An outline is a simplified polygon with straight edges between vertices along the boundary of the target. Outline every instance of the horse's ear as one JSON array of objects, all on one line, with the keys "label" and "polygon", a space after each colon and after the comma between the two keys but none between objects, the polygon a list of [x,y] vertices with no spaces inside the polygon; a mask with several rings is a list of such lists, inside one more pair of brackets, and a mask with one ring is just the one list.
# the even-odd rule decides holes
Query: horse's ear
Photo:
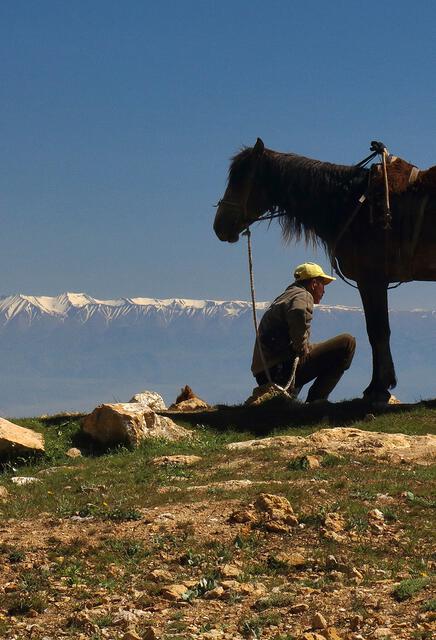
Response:
[{"label": "horse's ear", "polygon": [[263,141],[259,138],[258,137],[255,146],[253,147],[253,151],[256,155],[260,156],[264,151],[265,148],[264,145]]}]

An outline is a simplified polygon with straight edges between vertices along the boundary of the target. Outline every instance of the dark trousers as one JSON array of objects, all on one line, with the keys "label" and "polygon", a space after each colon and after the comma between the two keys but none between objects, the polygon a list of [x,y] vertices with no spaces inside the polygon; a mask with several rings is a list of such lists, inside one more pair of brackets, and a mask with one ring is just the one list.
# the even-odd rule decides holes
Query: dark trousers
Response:
[{"label": "dark trousers", "polygon": [[[295,388],[299,389],[310,381],[315,380],[309,390],[306,402],[313,402],[317,400],[326,400],[339,381],[343,374],[350,366],[354,355],[356,343],[355,338],[348,334],[341,334],[331,339],[312,345],[310,352],[306,355],[301,357],[296,371]],[[269,371],[272,381],[283,387],[287,384],[291,375],[293,360],[288,360],[272,367]],[[265,372],[261,372],[254,377],[259,385],[265,384],[269,381]]]}]

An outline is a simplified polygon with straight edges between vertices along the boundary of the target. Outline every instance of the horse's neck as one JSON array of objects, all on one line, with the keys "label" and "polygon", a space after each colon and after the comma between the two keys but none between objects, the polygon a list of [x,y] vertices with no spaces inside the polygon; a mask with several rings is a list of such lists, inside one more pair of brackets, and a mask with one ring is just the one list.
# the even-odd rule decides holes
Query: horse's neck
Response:
[{"label": "horse's neck", "polygon": [[290,218],[294,218],[302,224],[311,228],[322,236],[334,231],[341,226],[356,205],[359,197],[363,194],[367,186],[367,170],[354,167],[337,165],[315,161],[297,156],[287,155],[286,157],[276,158],[272,157],[268,164],[268,190],[271,206],[285,212]]}]

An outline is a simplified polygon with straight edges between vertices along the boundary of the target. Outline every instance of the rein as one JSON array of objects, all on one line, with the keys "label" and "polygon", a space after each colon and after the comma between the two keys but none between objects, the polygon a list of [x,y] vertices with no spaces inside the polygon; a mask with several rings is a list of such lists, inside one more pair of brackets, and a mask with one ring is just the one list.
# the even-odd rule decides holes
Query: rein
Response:
[{"label": "rein", "polygon": [[256,304],[254,282],[252,253],[251,236],[251,232],[248,225],[244,233],[247,237],[248,257],[249,274],[251,294],[252,310],[254,328],[255,328],[256,341],[260,354],[263,367],[270,385],[284,395],[291,399],[293,399],[288,390],[292,390],[295,386],[295,381],[296,371],[299,361],[299,356],[295,357],[292,367],[291,375],[287,384],[283,387],[272,381],[271,375],[265,359],[260,339],[256,311]]}]

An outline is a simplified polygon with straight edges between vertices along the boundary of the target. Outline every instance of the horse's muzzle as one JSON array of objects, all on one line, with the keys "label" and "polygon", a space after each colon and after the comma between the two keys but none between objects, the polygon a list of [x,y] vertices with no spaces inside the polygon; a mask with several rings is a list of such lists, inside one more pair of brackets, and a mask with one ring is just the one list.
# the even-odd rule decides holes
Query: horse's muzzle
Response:
[{"label": "horse's muzzle", "polygon": [[231,243],[236,243],[239,239],[239,233],[234,224],[232,220],[229,221],[229,216],[223,215],[223,211],[219,209],[216,215],[213,227],[216,234],[219,240]]}]

